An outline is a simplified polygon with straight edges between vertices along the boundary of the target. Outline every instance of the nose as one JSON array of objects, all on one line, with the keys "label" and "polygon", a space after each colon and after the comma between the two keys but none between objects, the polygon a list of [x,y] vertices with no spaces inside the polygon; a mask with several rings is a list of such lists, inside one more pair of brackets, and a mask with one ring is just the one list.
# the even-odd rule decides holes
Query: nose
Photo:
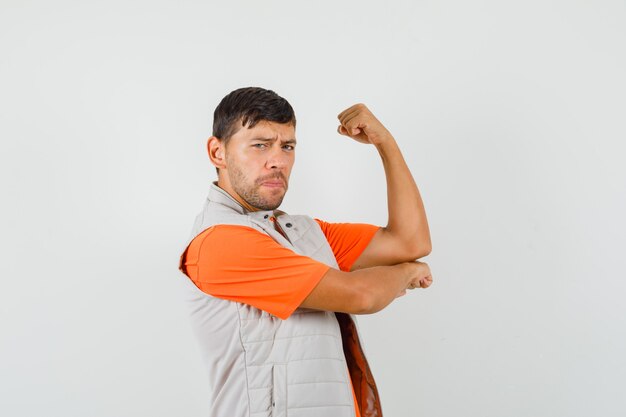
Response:
[{"label": "nose", "polygon": [[273,146],[269,153],[268,151],[266,163],[266,168],[271,169],[282,169],[288,166],[291,156],[291,155],[286,152],[279,146]]}]

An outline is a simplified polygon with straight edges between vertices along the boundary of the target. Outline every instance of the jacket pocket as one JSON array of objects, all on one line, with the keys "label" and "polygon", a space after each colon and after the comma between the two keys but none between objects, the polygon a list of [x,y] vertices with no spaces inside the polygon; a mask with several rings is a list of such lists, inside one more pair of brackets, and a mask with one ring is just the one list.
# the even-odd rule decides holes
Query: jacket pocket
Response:
[{"label": "jacket pocket", "polygon": [[271,417],[287,417],[287,371],[286,364],[274,364],[272,372],[272,410]]}]

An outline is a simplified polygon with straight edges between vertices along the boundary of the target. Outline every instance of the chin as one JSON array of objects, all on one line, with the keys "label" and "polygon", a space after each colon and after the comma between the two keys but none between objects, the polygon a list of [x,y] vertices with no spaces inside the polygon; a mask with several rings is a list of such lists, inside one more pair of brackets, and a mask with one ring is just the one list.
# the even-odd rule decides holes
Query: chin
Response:
[{"label": "chin", "polygon": [[282,203],[283,199],[283,198],[280,199],[274,202],[271,203],[273,204],[270,204],[273,208],[274,209],[278,208]]}]

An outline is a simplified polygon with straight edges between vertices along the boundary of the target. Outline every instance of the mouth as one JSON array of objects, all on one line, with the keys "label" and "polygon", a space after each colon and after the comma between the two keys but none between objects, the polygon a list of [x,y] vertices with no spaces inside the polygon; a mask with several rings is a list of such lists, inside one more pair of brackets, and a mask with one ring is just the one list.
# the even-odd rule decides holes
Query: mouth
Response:
[{"label": "mouth", "polygon": [[284,183],[281,181],[265,181],[267,182],[263,182],[261,185],[272,188],[284,188]]}]

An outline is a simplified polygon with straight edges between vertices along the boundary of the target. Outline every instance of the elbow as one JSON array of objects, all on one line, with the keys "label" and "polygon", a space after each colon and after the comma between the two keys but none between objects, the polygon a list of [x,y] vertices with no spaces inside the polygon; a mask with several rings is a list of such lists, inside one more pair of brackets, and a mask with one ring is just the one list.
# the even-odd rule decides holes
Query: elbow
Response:
[{"label": "elbow", "polygon": [[430,241],[428,244],[423,246],[419,252],[418,250],[418,257],[415,259],[418,259],[427,256],[431,253],[432,249],[432,244],[431,246]]},{"label": "elbow", "polygon": [[405,235],[402,239],[397,241],[402,249],[400,253],[402,257],[410,261],[424,257],[430,254],[432,249],[431,239],[429,233],[413,233],[409,235]]},{"label": "elbow", "polygon": [[428,256],[432,250],[432,246],[429,240],[428,242],[420,242],[416,243],[409,247],[409,251],[410,253],[409,257],[412,259],[419,259],[423,257]]},{"label": "elbow", "polygon": [[432,244],[430,234],[426,232],[416,243],[417,248],[416,252],[417,256],[416,259],[424,257],[430,254],[432,250]]}]

